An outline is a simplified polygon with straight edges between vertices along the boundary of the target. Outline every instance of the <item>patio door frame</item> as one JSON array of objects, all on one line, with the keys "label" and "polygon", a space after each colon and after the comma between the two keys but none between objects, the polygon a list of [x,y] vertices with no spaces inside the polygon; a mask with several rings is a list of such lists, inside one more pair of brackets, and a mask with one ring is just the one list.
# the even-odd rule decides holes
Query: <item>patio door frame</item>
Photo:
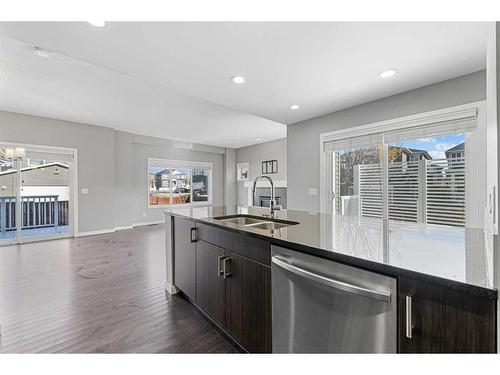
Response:
[{"label": "patio door frame", "polygon": [[69,166],[69,171],[68,175],[69,179],[69,216],[68,233],[59,235],[54,235],[26,237],[21,236],[22,225],[21,222],[21,202],[22,174],[20,166],[21,160],[15,160],[16,176],[17,181],[16,186],[16,235],[11,239],[0,240],[0,246],[17,244],[73,237],[77,236],[78,230],[78,157],[76,148],[68,148],[53,146],[30,144],[0,140],[0,148],[6,148],[21,147],[27,150],[34,149],[41,152],[72,155],[73,159]]},{"label": "patio door frame", "polygon": [[[398,129],[402,130],[427,124],[434,122],[449,120],[455,118],[460,118],[462,114],[475,109],[477,112],[478,132],[482,132],[480,136],[486,138],[486,101],[479,101],[462,105],[445,108],[398,118],[338,130],[320,134],[320,212],[325,213],[333,213],[333,208],[335,195],[333,178],[335,175],[332,152],[325,151],[325,144],[330,141],[371,134],[382,133],[389,130],[393,131]],[[387,178],[385,170],[384,172],[384,183]],[[388,150],[384,150],[385,156]],[[488,171],[492,168],[488,165]],[[383,193],[386,199],[386,192]],[[384,218],[388,217],[384,214]],[[382,184],[387,186],[387,183]],[[385,146],[385,139],[383,143]]]}]

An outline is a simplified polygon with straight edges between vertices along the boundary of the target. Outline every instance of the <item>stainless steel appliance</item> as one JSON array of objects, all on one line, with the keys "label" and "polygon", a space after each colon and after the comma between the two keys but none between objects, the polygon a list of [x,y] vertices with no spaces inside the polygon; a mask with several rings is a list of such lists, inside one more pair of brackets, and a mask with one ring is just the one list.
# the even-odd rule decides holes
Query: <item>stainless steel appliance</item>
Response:
[{"label": "stainless steel appliance", "polygon": [[273,352],[278,353],[396,353],[397,347],[396,279],[342,264],[275,246],[272,247],[272,314]]}]

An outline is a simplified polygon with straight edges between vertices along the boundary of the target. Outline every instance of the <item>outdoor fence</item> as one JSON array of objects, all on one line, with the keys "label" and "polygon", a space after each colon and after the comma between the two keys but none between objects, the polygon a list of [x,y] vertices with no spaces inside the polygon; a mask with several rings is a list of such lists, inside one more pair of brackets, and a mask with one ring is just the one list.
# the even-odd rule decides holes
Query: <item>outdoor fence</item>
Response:
[{"label": "outdoor fence", "polygon": [[[450,160],[446,159],[432,160],[424,160],[409,162],[395,162],[390,164],[388,171],[388,201],[389,219],[400,221],[437,224],[464,227],[465,223],[465,159]],[[354,175],[354,196],[342,197],[341,204],[342,214],[353,214],[365,217],[382,217],[382,191],[383,173],[381,164],[373,164],[369,165],[357,165]]]},{"label": "outdoor fence", "polygon": [[[48,195],[46,196],[27,196],[21,197],[21,229],[30,229],[48,227],[56,227],[69,224],[69,203],[67,200],[63,201],[59,201],[57,195]],[[0,196],[0,231],[5,232],[5,231],[16,230],[16,196]]]}]

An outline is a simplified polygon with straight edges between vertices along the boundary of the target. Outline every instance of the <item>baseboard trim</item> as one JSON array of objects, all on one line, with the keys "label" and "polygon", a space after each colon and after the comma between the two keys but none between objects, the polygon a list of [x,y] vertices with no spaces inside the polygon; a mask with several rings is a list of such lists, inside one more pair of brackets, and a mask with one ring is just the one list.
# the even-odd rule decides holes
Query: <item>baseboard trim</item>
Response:
[{"label": "baseboard trim", "polygon": [[133,223],[133,225],[131,226],[135,227],[151,225],[160,224],[164,223],[164,220],[160,220],[156,221],[144,222]]},{"label": "baseboard trim", "polygon": [[115,227],[114,230],[117,231],[131,229],[134,227],[131,225],[128,226],[123,226]]},{"label": "baseboard trim", "polygon": [[115,228],[110,228],[112,229],[107,229],[94,231],[80,232],[79,233],[74,236],[76,237],[80,237],[94,235],[109,233],[111,233],[115,232]]},{"label": "baseboard trim", "polygon": [[144,222],[134,223],[129,226],[121,226],[108,229],[94,231],[80,232],[76,234],[75,233],[75,237],[80,237],[94,235],[109,233],[115,232],[121,230],[134,229],[132,228],[143,226],[153,225],[160,224],[164,223],[164,220],[159,220],[157,221]]},{"label": "baseboard trim", "polygon": [[165,289],[170,295],[175,294],[179,292],[179,291],[175,286],[170,283],[166,281],[165,284]]}]

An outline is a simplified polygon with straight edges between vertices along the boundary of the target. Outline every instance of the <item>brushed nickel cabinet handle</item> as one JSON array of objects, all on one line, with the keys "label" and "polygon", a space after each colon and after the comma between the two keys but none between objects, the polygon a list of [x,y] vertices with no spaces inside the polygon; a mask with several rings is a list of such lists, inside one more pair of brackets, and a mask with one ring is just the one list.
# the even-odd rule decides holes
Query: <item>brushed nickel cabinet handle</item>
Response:
[{"label": "brushed nickel cabinet handle", "polygon": [[223,262],[223,278],[225,279],[231,276],[232,275],[230,271],[229,273],[227,270],[228,261],[232,260],[231,259],[231,257],[224,257]]},{"label": "brushed nickel cabinet handle", "polygon": [[193,243],[197,241],[196,230],[198,229],[195,227],[190,229],[191,231],[190,236],[191,234],[190,242]]},{"label": "brushed nickel cabinet handle", "polygon": [[217,259],[218,264],[217,265],[218,274],[219,276],[223,275],[224,272],[221,265],[222,262],[225,257],[226,256],[219,256]]},{"label": "brushed nickel cabinet handle", "polygon": [[408,339],[412,339],[412,331],[413,327],[412,320],[412,299],[410,296],[406,296],[406,336]]}]

